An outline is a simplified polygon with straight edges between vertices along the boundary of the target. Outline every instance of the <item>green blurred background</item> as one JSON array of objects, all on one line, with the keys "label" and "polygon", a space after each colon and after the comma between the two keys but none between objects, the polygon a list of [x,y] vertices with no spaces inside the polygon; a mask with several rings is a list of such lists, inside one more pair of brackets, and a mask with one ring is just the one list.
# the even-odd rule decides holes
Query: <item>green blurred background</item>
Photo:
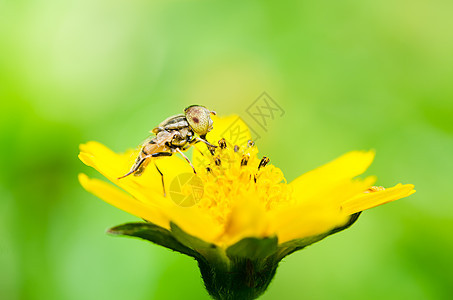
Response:
[{"label": "green blurred background", "polygon": [[[352,228],[290,256],[283,261],[264,299],[450,299],[453,295],[453,194],[452,190],[453,146],[453,2],[445,0],[323,1],[258,1],[44,0],[0,1],[0,156],[0,299],[207,299],[195,261],[144,241],[106,236],[105,228],[138,219],[109,205],[81,189],[77,180],[78,172],[97,175],[77,159],[78,144],[95,139],[118,151],[134,147],[147,136],[147,131],[167,116],[178,113],[188,104],[203,104],[223,115],[234,113],[241,115],[261,136],[258,142],[261,153],[282,169],[289,180],[350,150],[375,148],[377,158],[367,174],[378,175],[378,185],[391,186],[399,182],[415,184],[418,192],[413,196],[366,212]],[[253,122],[246,110],[264,90],[286,111],[283,117],[276,116],[264,130]]]}]

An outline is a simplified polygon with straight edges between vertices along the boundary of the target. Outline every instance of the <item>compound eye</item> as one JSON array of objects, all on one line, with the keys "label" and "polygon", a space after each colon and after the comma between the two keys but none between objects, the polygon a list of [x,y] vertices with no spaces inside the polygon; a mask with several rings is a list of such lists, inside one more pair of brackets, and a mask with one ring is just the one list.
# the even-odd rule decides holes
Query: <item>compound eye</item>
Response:
[{"label": "compound eye", "polygon": [[193,130],[193,131],[199,135],[205,135],[210,129],[212,120],[211,120],[209,115],[210,111],[205,108],[201,106],[193,106],[186,109],[186,118]]}]

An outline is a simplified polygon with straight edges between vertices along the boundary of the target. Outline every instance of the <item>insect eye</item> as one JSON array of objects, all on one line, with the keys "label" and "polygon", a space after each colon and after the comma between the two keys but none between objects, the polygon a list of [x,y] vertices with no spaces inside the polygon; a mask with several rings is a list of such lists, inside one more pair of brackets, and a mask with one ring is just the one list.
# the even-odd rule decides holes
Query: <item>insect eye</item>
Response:
[{"label": "insect eye", "polygon": [[210,118],[210,111],[204,107],[200,106],[193,106],[186,108],[185,112],[186,118],[193,131],[199,135],[204,135],[208,133],[212,128],[212,121]]}]

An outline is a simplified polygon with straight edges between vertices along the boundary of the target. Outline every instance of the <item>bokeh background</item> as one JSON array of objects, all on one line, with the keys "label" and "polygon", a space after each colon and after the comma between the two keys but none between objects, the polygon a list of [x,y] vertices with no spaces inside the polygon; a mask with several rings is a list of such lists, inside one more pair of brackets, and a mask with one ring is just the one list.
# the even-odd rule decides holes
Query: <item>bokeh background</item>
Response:
[{"label": "bokeh background", "polygon": [[[450,299],[453,295],[453,175],[453,2],[444,0],[322,1],[256,1],[48,0],[0,1],[0,180],[0,299],[207,299],[195,261],[161,247],[136,239],[110,237],[104,233],[107,227],[138,219],[101,201],[81,188],[77,180],[78,172],[97,175],[77,159],[78,144],[91,140],[99,141],[118,151],[137,146],[147,135],[147,131],[167,116],[179,113],[189,104],[203,104],[223,115],[238,113],[262,136],[257,142],[261,152],[282,169],[289,180],[350,150],[375,148],[378,156],[367,174],[378,175],[378,185],[391,186],[399,182],[415,184],[418,192],[411,197],[367,211],[352,228],[286,258],[263,299]],[[264,129],[253,123],[246,110],[265,90],[286,113],[276,116]]]}]

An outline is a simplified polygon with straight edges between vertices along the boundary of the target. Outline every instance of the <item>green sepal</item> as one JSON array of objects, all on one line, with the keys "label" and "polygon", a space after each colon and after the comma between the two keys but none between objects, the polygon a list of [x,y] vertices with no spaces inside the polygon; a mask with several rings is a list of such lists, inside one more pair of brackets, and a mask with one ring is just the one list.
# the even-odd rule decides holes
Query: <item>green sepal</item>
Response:
[{"label": "green sepal", "polygon": [[260,296],[266,290],[274,276],[278,265],[276,257],[278,246],[278,241],[277,237],[267,237],[265,238],[245,238],[226,249],[226,254],[229,262],[227,270],[217,268],[215,265],[202,263],[204,262],[199,261],[200,270],[207,290],[214,299],[254,299]]},{"label": "green sepal", "polygon": [[196,258],[200,255],[193,250],[179,242],[172,234],[169,230],[163,228],[152,223],[146,222],[148,223],[139,222],[137,223],[128,223],[116,226],[111,228],[107,230],[107,233],[112,235],[137,237],[151,242],[192,257]]},{"label": "green sepal", "polygon": [[170,222],[171,233],[175,238],[175,239],[186,247],[194,251],[199,254],[197,258],[198,262],[207,263],[220,270],[226,270],[228,267],[228,260],[223,249],[212,243],[209,243],[197,237],[191,235],[186,232],[174,223]]},{"label": "green sepal", "polygon": [[226,253],[229,258],[246,258],[252,260],[263,259],[270,256],[275,253],[278,249],[278,237],[268,237],[266,238],[245,238],[241,240],[235,244],[226,249]]},{"label": "green sepal", "polygon": [[201,239],[191,235],[187,233],[173,222],[170,222],[170,229],[172,234],[179,242],[188,247],[195,250],[196,249],[210,249],[218,247],[215,244],[206,242]]},{"label": "green sepal", "polygon": [[257,238],[245,238],[226,249],[217,246],[187,233],[175,224],[170,222],[170,231],[151,223],[128,223],[111,228],[107,232],[114,235],[132,236],[141,238],[195,258],[198,262],[201,274],[207,290],[214,299],[230,300],[239,299],[256,299],[266,290],[274,276],[279,262],[286,256],[321,240],[330,235],[341,231],[351,226],[359,218],[360,212],[350,216],[349,222],[320,235],[292,240],[279,245],[277,237]]}]

